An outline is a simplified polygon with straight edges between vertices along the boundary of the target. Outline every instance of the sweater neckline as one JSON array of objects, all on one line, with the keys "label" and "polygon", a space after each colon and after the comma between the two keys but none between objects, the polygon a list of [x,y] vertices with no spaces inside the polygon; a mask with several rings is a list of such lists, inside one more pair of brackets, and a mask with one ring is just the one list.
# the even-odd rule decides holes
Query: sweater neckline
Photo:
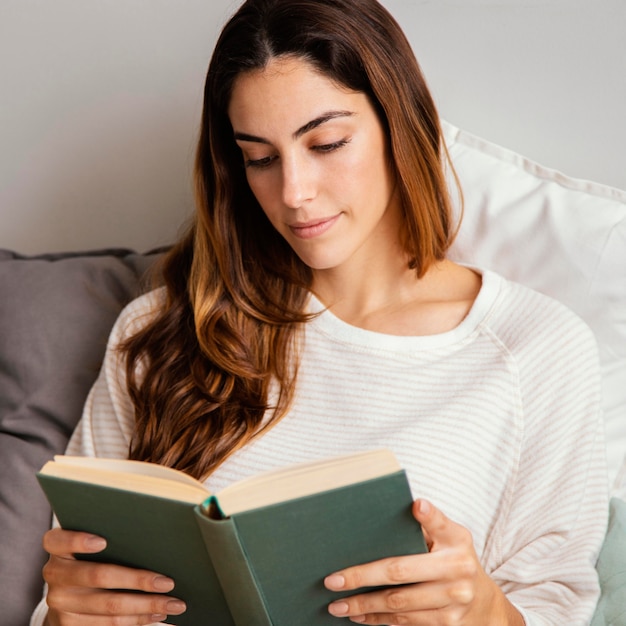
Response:
[{"label": "sweater neckline", "polygon": [[430,335],[410,336],[392,335],[364,329],[347,323],[325,308],[318,298],[311,294],[307,310],[313,313],[320,313],[309,323],[315,330],[342,342],[363,347],[386,349],[403,352],[412,351],[416,348],[429,349],[450,346],[463,341],[475,334],[488,317],[504,284],[504,278],[491,271],[472,267],[482,278],[481,287],[473,304],[465,318],[454,328],[446,332]]}]

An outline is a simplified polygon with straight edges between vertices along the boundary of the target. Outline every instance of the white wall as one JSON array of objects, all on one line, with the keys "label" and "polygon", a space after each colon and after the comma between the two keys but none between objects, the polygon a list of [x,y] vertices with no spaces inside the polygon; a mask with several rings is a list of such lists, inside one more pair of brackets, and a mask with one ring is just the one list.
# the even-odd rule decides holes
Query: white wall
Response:
[{"label": "white wall", "polygon": [[[202,82],[218,30],[239,1],[228,0],[0,0],[0,246],[28,253],[122,245],[142,250],[172,241],[191,209],[190,176],[201,104]],[[566,173],[626,189],[624,101],[626,97],[626,1],[617,0],[383,0],[408,33],[444,117],[455,124]]]},{"label": "white wall", "polygon": [[626,20],[626,0],[382,0],[407,29],[415,51],[437,100],[442,116],[458,126],[523,154],[572,176],[589,179],[626,190]]}]

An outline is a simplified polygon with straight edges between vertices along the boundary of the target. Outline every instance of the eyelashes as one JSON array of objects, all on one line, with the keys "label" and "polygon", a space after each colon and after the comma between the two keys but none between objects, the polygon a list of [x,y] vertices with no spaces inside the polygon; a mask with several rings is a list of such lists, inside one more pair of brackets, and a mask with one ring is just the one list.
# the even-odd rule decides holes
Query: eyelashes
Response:
[{"label": "eyelashes", "polygon": [[277,157],[273,156],[269,157],[265,157],[260,159],[246,160],[245,165],[246,168],[254,168],[261,169],[269,167]]},{"label": "eyelashes", "polygon": [[[310,149],[314,152],[322,154],[327,154],[332,153],[340,149],[349,143],[351,140],[346,138],[339,141],[326,144],[316,145],[312,146]],[[245,168],[265,169],[272,165],[279,157],[274,155],[256,159],[249,159],[245,160]]]},{"label": "eyelashes", "polygon": [[348,144],[350,139],[342,139],[342,140],[328,144],[318,145],[311,148],[313,151],[321,153],[327,153],[332,152]]}]

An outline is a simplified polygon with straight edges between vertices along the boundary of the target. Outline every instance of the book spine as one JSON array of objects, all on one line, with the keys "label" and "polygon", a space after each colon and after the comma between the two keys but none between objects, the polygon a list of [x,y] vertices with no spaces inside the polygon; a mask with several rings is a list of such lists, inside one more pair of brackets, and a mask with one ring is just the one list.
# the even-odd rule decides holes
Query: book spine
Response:
[{"label": "book spine", "polygon": [[208,517],[199,505],[195,510],[196,518],[203,538],[236,626],[274,626],[267,610],[262,592],[247,559],[234,522],[231,518],[215,519]]}]

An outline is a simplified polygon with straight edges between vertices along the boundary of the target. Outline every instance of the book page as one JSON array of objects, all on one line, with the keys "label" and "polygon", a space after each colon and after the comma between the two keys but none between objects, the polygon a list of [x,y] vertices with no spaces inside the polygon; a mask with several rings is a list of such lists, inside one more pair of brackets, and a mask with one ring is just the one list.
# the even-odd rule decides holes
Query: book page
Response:
[{"label": "book page", "polygon": [[387,449],[380,449],[321,460],[278,469],[251,477],[237,482],[222,490],[217,496],[220,508],[225,515],[229,515],[341,487],[401,471],[400,465],[392,452]]},{"label": "book page", "polygon": [[203,487],[202,483],[184,472],[168,467],[154,463],[124,459],[99,458],[79,456],[55,455],[54,459],[56,463],[81,467],[85,467],[115,472],[122,472],[128,474],[149,476],[184,483],[195,486]]},{"label": "book page", "polygon": [[156,464],[137,461],[114,459],[101,459],[86,457],[56,456],[54,461],[46,463],[41,470],[41,474],[54,477],[161,497],[190,503],[199,504],[208,498],[210,494],[203,484],[182,472]]}]

